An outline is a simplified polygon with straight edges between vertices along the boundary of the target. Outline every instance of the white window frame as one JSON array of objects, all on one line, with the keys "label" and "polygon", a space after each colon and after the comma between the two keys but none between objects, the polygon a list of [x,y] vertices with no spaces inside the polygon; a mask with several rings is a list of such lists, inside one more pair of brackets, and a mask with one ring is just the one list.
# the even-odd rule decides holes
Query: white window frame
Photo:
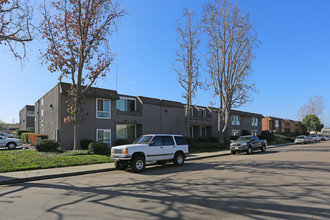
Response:
[{"label": "white window frame", "polygon": [[252,121],[251,125],[254,126],[258,126],[258,118],[254,117],[252,117]]},{"label": "white window frame", "polygon": [[200,109],[202,113],[201,114],[201,118],[206,118],[206,109],[202,108]]},{"label": "white window frame", "polygon": [[104,137],[104,132],[108,131],[110,134],[110,136],[109,143],[105,142],[101,142],[104,143],[109,144],[110,147],[111,145],[111,138],[112,134],[111,129],[96,129],[96,141],[100,141],[98,139],[98,133],[99,131],[103,131],[103,135]]},{"label": "white window frame", "polygon": [[251,130],[251,135],[258,135],[258,130]]},{"label": "white window frame", "polygon": [[232,125],[240,125],[240,116],[238,115],[232,115],[231,117]]},{"label": "white window frame", "polygon": [[231,133],[232,136],[240,136],[240,130],[232,130]]},{"label": "white window frame", "polygon": [[[134,109],[135,107],[134,112],[138,111],[137,110],[137,100],[134,98],[121,96],[118,98],[128,100],[134,100],[135,102],[135,104]],[[120,111],[121,110],[117,109],[117,102],[116,104],[116,110]],[[121,111],[124,112],[130,112],[126,110],[127,111]],[[126,107],[128,107],[127,104],[126,102]]]},{"label": "white window frame", "polygon": [[275,120],[275,128],[279,128],[279,123],[280,125],[279,121],[280,120]]},{"label": "white window frame", "polygon": [[[108,99],[97,98],[96,101],[96,118],[99,119],[111,119],[111,101],[112,100]],[[98,116],[98,112],[106,112],[104,111],[98,111],[98,102],[99,100],[108,101],[109,101],[109,117],[100,117]],[[104,107],[104,102],[103,105]]]}]

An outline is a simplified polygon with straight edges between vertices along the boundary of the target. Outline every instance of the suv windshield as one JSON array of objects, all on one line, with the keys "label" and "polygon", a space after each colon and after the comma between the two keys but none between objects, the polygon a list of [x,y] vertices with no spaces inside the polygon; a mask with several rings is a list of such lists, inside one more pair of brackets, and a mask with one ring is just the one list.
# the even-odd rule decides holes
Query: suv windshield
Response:
[{"label": "suv windshield", "polygon": [[237,142],[250,141],[252,137],[250,136],[246,136],[248,137],[239,137],[237,140]]},{"label": "suv windshield", "polygon": [[134,144],[149,144],[150,140],[151,140],[152,136],[141,136],[132,143]]}]

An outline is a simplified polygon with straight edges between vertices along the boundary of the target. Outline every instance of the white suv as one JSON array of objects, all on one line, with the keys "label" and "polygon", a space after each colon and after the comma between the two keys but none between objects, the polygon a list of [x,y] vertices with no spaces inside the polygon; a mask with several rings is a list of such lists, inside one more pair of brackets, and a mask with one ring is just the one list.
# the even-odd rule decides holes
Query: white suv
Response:
[{"label": "white suv", "polygon": [[113,147],[111,149],[111,159],[115,159],[115,168],[124,170],[130,166],[134,172],[142,172],[145,168],[146,162],[155,161],[160,164],[164,164],[167,161],[173,161],[174,164],[179,166],[184,164],[185,159],[189,153],[188,146],[183,136],[179,135],[153,134],[148,134],[140,137],[130,145],[125,145]]}]

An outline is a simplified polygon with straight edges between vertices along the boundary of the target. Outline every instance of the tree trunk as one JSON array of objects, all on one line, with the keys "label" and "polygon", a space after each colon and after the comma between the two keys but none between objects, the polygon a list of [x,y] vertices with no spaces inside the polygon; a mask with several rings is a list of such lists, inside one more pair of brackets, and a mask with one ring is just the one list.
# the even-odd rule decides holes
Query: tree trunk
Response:
[{"label": "tree trunk", "polygon": [[80,127],[80,122],[78,119],[75,124],[74,122],[74,146],[73,150],[80,150],[80,132],[79,125]]}]

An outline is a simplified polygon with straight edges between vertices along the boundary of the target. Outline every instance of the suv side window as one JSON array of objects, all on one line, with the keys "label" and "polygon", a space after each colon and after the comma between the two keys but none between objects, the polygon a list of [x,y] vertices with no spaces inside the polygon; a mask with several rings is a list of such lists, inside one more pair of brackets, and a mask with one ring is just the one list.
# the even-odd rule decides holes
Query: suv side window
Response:
[{"label": "suv side window", "polygon": [[164,136],[164,145],[174,145],[174,142],[172,136]]},{"label": "suv side window", "polygon": [[177,145],[187,145],[186,140],[185,141],[184,137],[180,136],[176,136],[174,137]]},{"label": "suv side window", "polygon": [[163,144],[163,137],[161,136],[155,136],[152,140],[153,143],[152,146],[162,146]]}]

